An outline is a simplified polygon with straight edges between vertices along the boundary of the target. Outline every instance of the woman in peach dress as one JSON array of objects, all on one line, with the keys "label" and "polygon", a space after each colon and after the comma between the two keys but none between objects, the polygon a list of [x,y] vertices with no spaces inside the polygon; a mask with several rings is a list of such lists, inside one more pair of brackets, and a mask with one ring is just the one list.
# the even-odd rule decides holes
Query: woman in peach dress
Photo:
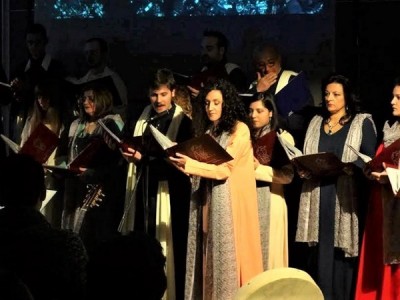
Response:
[{"label": "woman in peach dress", "polygon": [[217,165],[200,162],[178,153],[169,159],[181,171],[192,176],[192,193],[189,227],[185,299],[232,299],[239,288],[253,277],[263,271],[258,212],[257,198],[252,146],[246,110],[234,87],[228,81],[221,79],[214,83],[210,83],[203,88],[193,105],[193,119],[196,135],[207,133],[214,137],[223,148],[234,158],[230,161]]}]

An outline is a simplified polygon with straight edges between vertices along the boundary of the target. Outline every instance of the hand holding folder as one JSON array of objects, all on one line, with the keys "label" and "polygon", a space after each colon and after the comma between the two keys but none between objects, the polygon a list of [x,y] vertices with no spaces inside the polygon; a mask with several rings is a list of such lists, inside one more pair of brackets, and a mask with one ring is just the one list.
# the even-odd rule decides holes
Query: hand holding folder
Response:
[{"label": "hand holding folder", "polygon": [[216,142],[214,138],[207,134],[202,135],[177,144],[171,140],[152,125],[150,123],[150,130],[154,137],[164,150],[167,156],[176,156],[176,153],[180,153],[198,161],[217,165],[232,160],[233,158],[223,147]]},{"label": "hand holding folder", "polygon": [[311,173],[312,176],[317,177],[337,176],[338,175],[345,172],[347,173],[345,170],[349,169],[349,164],[343,162],[334,154],[330,152],[324,152],[309,154],[304,155],[301,150],[292,145],[288,143],[277,133],[278,138],[286,153],[288,157],[297,169],[299,171],[303,172],[303,171]]},{"label": "hand holding folder", "polygon": [[400,170],[399,165],[385,164],[384,162],[383,167],[384,167],[388,177],[393,193],[394,196],[396,197],[400,197]]},{"label": "hand holding folder", "polygon": [[43,164],[48,160],[50,156],[59,144],[59,137],[42,123],[39,123],[35,130],[31,134],[25,143],[21,147],[16,143],[4,135],[2,133],[0,136],[13,152],[32,156],[35,160]]},{"label": "hand holding folder", "polygon": [[69,164],[65,164],[56,166],[44,165],[43,164],[44,168],[54,172],[58,174],[62,174],[66,176],[76,175],[82,173],[81,168],[91,168],[95,167],[102,161],[107,160],[107,157],[110,152],[109,148],[103,139],[94,139],[91,143],[86,146]]},{"label": "hand holding folder", "polygon": [[253,144],[253,149],[254,157],[263,165],[269,165],[272,159],[274,152],[274,148],[276,139],[277,139],[275,131],[270,131],[270,132],[256,139]]},{"label": "hand holding folder", "polygon": [[382,150],[379,154],[372,158],[360,152],[355,149],[350,145],[347,146],[366,163],[367,167],[372,171],[376,172],[380,172],[384,170],[383,163],[391,165],[398,165],[400,158],[400,138],[391,144],[387,147]]},{"label": "hand holding folder", "polygon": [[273,168],[281,168],[286,165],[292,163],[286,153],[286,151],[282,145],[278,140],[277,134],[280,134],[276,131],[270,131],[270,132],[257,139],[253,143],[253,149],[254,157],[258,160],[260,164],[272,167]]},{"label": "hand holding folder", "polygon": [[104,131],[107,135],[109,141],[119,148],[124,152],[128,152],[127,148],[131,148],[140,152],[142,151],[143,147],[143,141],[142,136],[135,136],[125,137],[121,139],[116,134],[111,131],[109,127],[100,119],[99,121],[98,119],[98,123],[104,130]]}]

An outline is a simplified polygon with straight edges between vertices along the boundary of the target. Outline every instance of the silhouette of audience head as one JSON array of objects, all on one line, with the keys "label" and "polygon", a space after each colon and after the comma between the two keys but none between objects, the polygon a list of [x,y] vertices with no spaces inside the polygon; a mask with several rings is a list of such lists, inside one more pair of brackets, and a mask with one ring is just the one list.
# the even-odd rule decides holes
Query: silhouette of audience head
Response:
[{"label": "silhouette of audience head", "polygon": [[160,243],[154,238],[142,232],[134,232],[127,235],[119,236],[104,242],[97,247],[91,257],[88,266],[88,291],[89,299],[125,299],[127,294],[132,299],[140,299],[157,300],[161,299],[166,289],[166,285],[165,264],[166,260]]},{"label": "silhouette of audience head", "polygon": [[47,33],[45,28],[42,24],[34,23],[27,28],[26,35],[26,41],[27,47],[31,57],[34,59],[38,59],[42,58],[45,54],[48,41]]},{"label": "silhouette of audience head", "polygon": [[34,300],[34,299],[29,289],[15,273],[8,270],[4,268],[0,268],[0,299],[5,300]]},{"label": "silhouette of audience head", "polygon": [[214,64],[226,60],[226,58],[228,47],[228,40],[222,32],[214,30],[205,30],[203,33],[203,38],[201,44],[202,49],[201,56],[201,60],[204,65]]},{"label": "silhouette of audience head", "polygon": [[35,160],[30,156],[22,154],[13,154],[3,159],[0,163],[0,206],[11,206],[15,207],[20,206],[38,207],[45,198],[46,194],[46,191],[44,179],[44,170],[41,164]]}]

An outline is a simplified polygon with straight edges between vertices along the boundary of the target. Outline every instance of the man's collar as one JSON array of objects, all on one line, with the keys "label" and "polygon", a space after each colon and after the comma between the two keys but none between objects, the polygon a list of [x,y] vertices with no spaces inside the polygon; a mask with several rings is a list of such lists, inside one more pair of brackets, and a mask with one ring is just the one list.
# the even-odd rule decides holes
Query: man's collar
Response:
[{"label": "man's collar", "polygon": [[[50,65],[51,61],[51,56],[49,54],[45,54],[44,59],[43,57],[41,65],[42,67],[47,72]],[[27,63],[24,71],[27,72],[31,67],[32,62],[31,61],[32,59],[30,58]]]}]

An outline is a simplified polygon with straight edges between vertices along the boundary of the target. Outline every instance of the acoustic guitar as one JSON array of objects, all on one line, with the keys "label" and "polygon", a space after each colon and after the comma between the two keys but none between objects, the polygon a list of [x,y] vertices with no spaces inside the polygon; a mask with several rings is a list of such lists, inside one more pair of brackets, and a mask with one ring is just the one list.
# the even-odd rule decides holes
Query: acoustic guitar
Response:
[{"label": "acoustic guitar", "polygon": [[73,231],[74,232],[79,234],[80,231],[86,214],[89,209],[100,205],[100,203],[105,195],[102,192],[102,185],[98,184],[90,184],[86,186],[88,190],[81,206],[76,209],[75,216]]}]

